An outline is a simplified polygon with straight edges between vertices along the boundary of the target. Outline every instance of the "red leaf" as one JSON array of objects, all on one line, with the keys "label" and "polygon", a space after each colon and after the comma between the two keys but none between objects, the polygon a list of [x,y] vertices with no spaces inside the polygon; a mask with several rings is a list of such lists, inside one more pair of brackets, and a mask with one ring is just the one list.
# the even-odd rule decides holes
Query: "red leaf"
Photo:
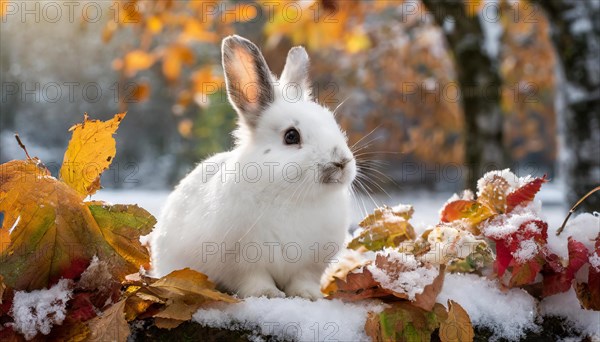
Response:
[{"label": "red leaf", "polygon": [[543,284],[543,296],[545,297],[567,291],[571,286],[576,273],[588,260],[588,252],[586,247],[581,243],[569,237],[568,242],[569,262],[566,268],[561,271],[544,275]]},{"label": "red leaf", "polygon": [[545,174],[542,178],[536,178],[532,181],[524,185],[510,193],[507,197],[507,212],[511,212],[514,208],[522,204],[532,201],[537,193],[540,189],[543,183],[547,182]]},{"label": "red leaf", "polygon": [[50,284],[55,284],[61,279],[75,279],[81,276],[81,275],[88,267],[90,263],[90,260],[86,258],[74,257],[71,261],[69,265],[63,269],[61,269],[59,273],[50,279]]},{"label": "red leaf", "polygon": [[84,322],[96,316],[96,313],[94,307],[90,298],[92,294],[85,292],[81,292],[75,294],[69,303],[68,314],[69,318],[74,321]]},{"label": "red leaf", "polygon": [[[590,264],[587,283],[578,283],[575,288],[577,296],[583,308],[590,310],[600,311],[600,267],[597,268]],[[595,240],[595,250],[590,253],[590,256],[594,255],[596,257],[600,256],[600,235],[599,233]]]},{"label": "red leaf", "polygon": [[505,244],[503,240],[496,240],[496,255],[495,266],[496,272],[499,277],[502,277],[510,263],[513,259],[511,252]]}]

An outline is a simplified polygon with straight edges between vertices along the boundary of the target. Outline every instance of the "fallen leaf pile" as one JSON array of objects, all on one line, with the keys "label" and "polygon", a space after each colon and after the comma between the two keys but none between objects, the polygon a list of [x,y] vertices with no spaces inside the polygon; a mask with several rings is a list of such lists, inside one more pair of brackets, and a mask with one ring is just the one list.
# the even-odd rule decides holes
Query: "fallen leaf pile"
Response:
[{"label": "fallen leaf pile", "polygon": [[[128,285],[125,292],[121,291],[127,275],[149,268],[149,251],[139,242],[140,236],[149,234],[156,222],[155,217],[136,205],[114,205],[97,201],[85,201],[86,197],[100,189],[100,174],[108,168],[116,153],[116,144],[113,136],[126,113],[121,113],[106,121],[90,120],[86,114],[83,123],[71,127],[72,136],[59,173],[60,179],[55,178],[38,158],[15,160],[0,165],[0,211],[2,219],[0,233],[0,321],[3,327],[0,331],[0,339],[19,339],[21,333],[30,338],[43,334],[49,340],[125,340],[129,333],[127,322],[141,315],[155,318],[158,326],[176,326],[178,322],[188,320],[201,304],[216,300],[230,302],[235,299],[214,290],[214,285],[202,274],[188,270],[178,271],[158,280],[149,280]],[[35,298],[44,298],[50,293],[60,293],[63,299],[60,306],[51,303],[46,307],[27,309],[28,301],[35,302]],[[16,306],[32,312],[23,316],[15,310]],[[49,317],[39,316],[49,308]]]},{"label": "fallen leaf pile", "polygon": [[[437,297],[442,288],[446,266],[452,258],[446,258],[446,262],[430,262],[426,257],[431,247],[426,236],[417,238],[413,228],[409,222],[414,211],[412,207],[400,205],[392,208],[388,207],[378,208],[358,225],[362,228],[340,256],[340,262],[326,271],[328,276],[321,289],[327,298],[348,301],[375,299],[383,301],[387,306],[382,312],[370,312],[365,327],[365,333],[375,341],[396,341],[429,340],[436,330],[441,341],[472,341],[473,331],[469,317],[458,303],[448,302],[448,310],[441,304],[436,302]],[[460,324],[460,329],[448,334],[448,326]]]}]

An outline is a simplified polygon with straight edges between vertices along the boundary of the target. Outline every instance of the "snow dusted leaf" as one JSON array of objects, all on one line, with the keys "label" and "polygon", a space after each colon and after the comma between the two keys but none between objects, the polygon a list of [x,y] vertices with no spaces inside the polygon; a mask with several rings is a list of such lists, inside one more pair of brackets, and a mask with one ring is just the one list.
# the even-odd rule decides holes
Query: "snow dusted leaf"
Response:
[{"label": "snow dusted leaf", "polygon": [[547,236],[547,224],[540,220],[530,220],[520,224],[518,229],[509,234],[502,235],[502,238],[494,238],[496,245],[496,260],[494,266],[498,276],[502,277],[507,269],[511,269],[511,276],[509,282],[509,287],[527,285],[534,281],[537,275],[542,269],[545,263]]},{"label": "snow dusted leaf", "polygon": [[328,293],[328,299],[336,298],[351,301],[373,298],[387,297],[395,300],[402,299],[411,301],[413,305],[428,310],[432,308],[443,284],[444,270],[430,264],[424,264],[417,260],[413,255],[401,253],[391,249],[387,249],[377,254],[374,261],[359,269],[353,271],[345,275],[345,279],[335,278],[336,285],[333,292]]},{"label": "snow dusted leaf", "polygon": [[363,246],[372,251],[380,250],[386,247],[397,247],[402,241],[414,240],[416,236],[413,228],[408,221],[412,215],[412,207],[408,206],[398,206],[390,208],[386,206],[384,207],[375,209],[374,213],[365,218],[359,225],[363,229],[361,233],[348,244],[348,248],[357,249]]},{"label": "snow dusted leaf", "polygon": [[357,250],[347,249],[342,250],[337,256],[338,262],[329,264],[322,278],[321,291],[325,296],[338,290],[336,278],[345,281],[348,274],[353,271],[364,266],[369,260],[363,256],[363,252],[367,250],[364,247]]},{"label": "snow dusted leaf", "polygon": [[476,225],[485,220],[493,216],[494,214],[491,209],[475,200],[458,200],[449,203],[445,206],[440,217],[442,222],[451,222],[456,220],[465,219],[472,225]]},{"label": "snow dusted leaf", "polygon": [[471,232],[467,230],[463,221],[455,221],[448,223],[440,223],[430,230],[426,237],[429,249],[425,254],[418,255],[419,259],[433,264],[458,265],[459,262],[464,269],[474,269],[482,266],[487,262],[493,259],[491,251],[484,240],[476,238]]},{"label": "snow dusted leaf", "polygon": [[584,244],[569,237],[568,242],[568,248],[569,260],[568,265],[559,272],[553,272],[549,274],[544,274],[543,283],[543,296],[546,297],[555,294],[567,291],[571,286],[576,273],[584,264],[588,262],[588,251]]},{"label": "snow dusted leaf", "polygon": [[125,342],[130,334],[130,329],[125,317],[124,312],[125,300],[122,300],[110,307],[99,316],[88,321],[87,325],[90,331],[90,335],[87,337],[87,341],[99,342],[102,341],[118,341]]},{"label": "snow dusted leaf", "polygon": [[457,303],[451,300],[448,300],[448,309],[447,318],[441,321],[439,331],[439,337],[442,342],[454,342],[473,341],[474,337],[474,332],[470,318],[466,311]]},{"label": "snow dusted leaf", "polygon": [[507,194],[510,186],[507,180],[498,175],[494,175],[487,178],[483,178],[478,184],[479,191],[478,194],[478,201],[486,206],[496,213],[504,213],[506,209]]},{"label": "snow dusted leaf", "polygon": [[414,306],[407,302],[394,302],[390,303],[391,307],[387,308],[380,313],[369,313],[365,326],[365,331],[372,341],[429,341],[433,332],[438,328],[440,324],[437,315],[433,312],[427,311]]},{"label": "snow dusted leaf", "polygon": [[126,113],[121,113],[116,115],[111,119],[106,121],[94,120],[89,120],[86,113],[84,118],[84,122],[76,125],[70,128],[73,134],[64,156],[63,164],[60,170],[60,179],[78,192],[82,199],[86,196],[93,194],[100,188],[100,174],[109,167],[116,153],[116,143],[113,137]]},{"label": "snow dusted leaf", "polygon": [[540,189],[543,183],[547,182],[545,175],[544,177],[535,179],[522,186],[510,193],[508,195],[506,199],[507,205],[506,211],[510,212],[516,207],[527,203],[532,201],[537,193]]},{"label": "snow dusted leaf", "polygon": [[397,297],[403,299],[408,299],[416,306],[426,310],[431,310],[442,287],[444,276],[444,269],[428,264],[423,264],[409,254],[389,252],[385,254],[377,254],[375,264],[365,267],[370,270],[375,280],[379,283],[380,287]]}]

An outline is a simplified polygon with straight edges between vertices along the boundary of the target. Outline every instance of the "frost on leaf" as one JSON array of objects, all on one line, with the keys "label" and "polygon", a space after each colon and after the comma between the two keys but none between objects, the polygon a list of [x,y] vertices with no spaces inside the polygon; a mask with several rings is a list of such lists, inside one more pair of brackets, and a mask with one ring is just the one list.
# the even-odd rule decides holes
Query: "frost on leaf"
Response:
[{"label": "frost on leaf", "polygon": [[426,236],[429,250],[418,258],[422,260],[434,264],[444,264],[449,266],[448,270],[452,271],[471,272],[484,266],[493,260],[493,255],[487,244],[484,240],[476,238],[472,233],[466,230],[462,221],[454,221],[450,223],[441,223],[435,226]]},{"label": "frost on leaf", "polygon": [[441,289],[443,282],[443,269],[430,264],[424,264],[410,254],[401,253],[393,249],[387,249],[372,255],[373,259],[363,267],[351,271],[343,277],[335,278],[335,286],[329,286],[334,292],[327,293],[329,298],[337,298],[352,301],[363,300],[361,299],[383,297],[410,300],[415,306],[430,310],[435,302],[437,295]]},{"label": "frost on leaf", "polygon": [[67,303],[72,295],[70,287],[71,281],[63,279],[49,289],[31,291],[33,292],[17,291],[14,294],[12,313],[14,320],[14,329],[24,335],[27,340],[31,339],[39,333],[49,335],[53,326],[62,324],[66,317],[66,309]]},{"label": "frost on leaf", "polygon": [[362,229],[359,235],[348,244],[348,248],[357,249],[363,246],[372,251],[380,250],[386,247],[396,247],[402,242],[408,240],[414,240],[415,234],[413,227],[408,221],[412,216],[413,210],[411,206],[404,206],[400,205],[391,208],[386,206],[375,209],[374,213],[366,217],[359,225]]}]

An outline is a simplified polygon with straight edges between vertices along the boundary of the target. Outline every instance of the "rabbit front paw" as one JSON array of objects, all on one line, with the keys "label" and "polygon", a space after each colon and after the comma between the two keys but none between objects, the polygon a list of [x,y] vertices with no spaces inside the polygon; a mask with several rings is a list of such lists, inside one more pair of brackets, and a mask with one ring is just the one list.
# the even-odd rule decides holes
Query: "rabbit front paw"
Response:
[{"label": "rabbit front paw", "polygon": [[320,288],[318,283],[311,281],[306,280],[302,281],[298,281],[294,282],[284,290],[288,296],[295,297],[300,297],[308,299],[313,301],[318,299],[323,298]]},{"label": "rabbit front paw", "polygon": [[260,297],[264,296],[268,298],[285,298],[285,293],[278,289],[272,279],[264,277],[257,277],[255,276],[243,282],[241,286],[239,287],[237,292],[238,296],[243,298],[250,297]]}]

